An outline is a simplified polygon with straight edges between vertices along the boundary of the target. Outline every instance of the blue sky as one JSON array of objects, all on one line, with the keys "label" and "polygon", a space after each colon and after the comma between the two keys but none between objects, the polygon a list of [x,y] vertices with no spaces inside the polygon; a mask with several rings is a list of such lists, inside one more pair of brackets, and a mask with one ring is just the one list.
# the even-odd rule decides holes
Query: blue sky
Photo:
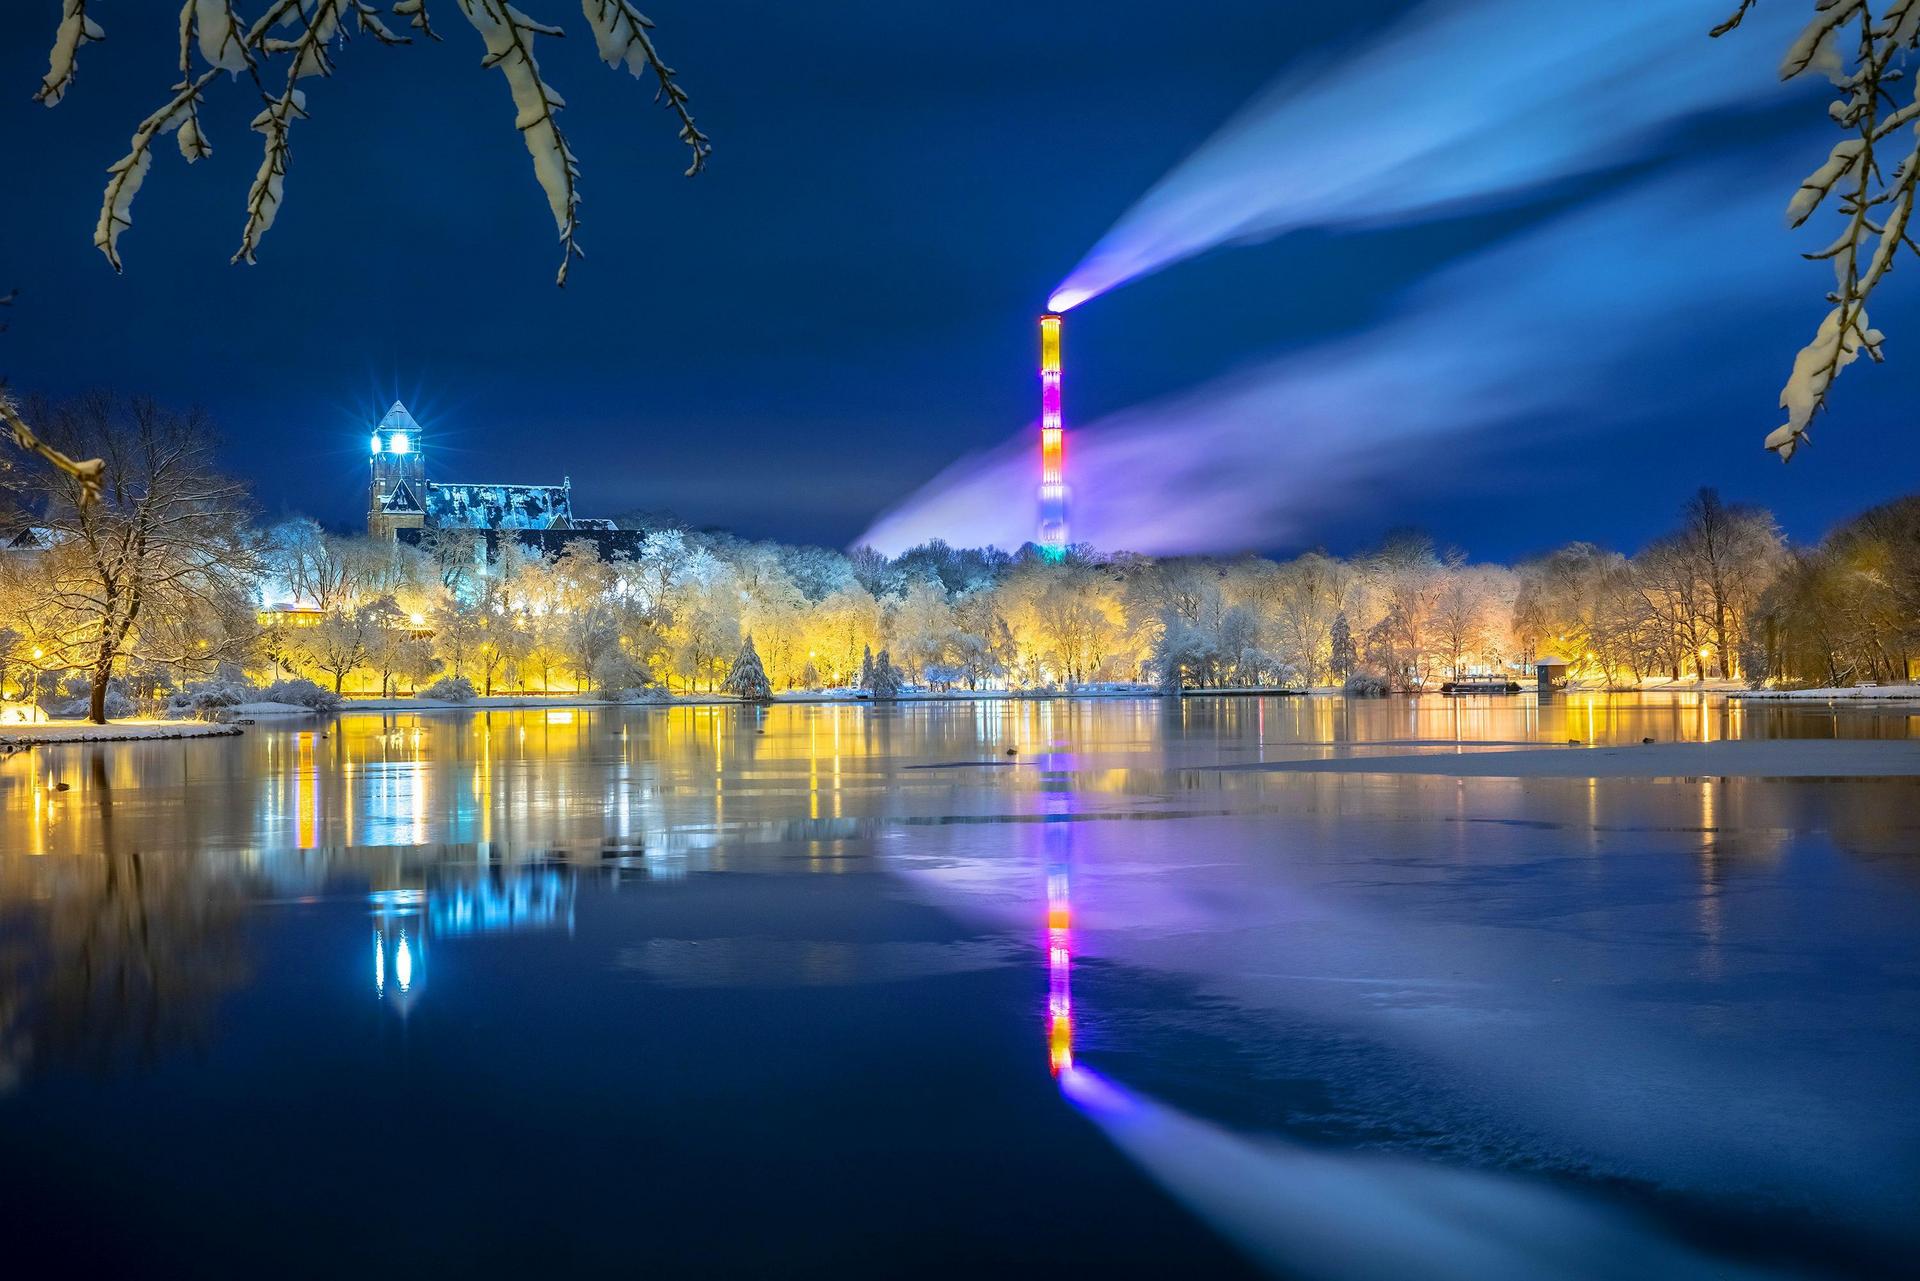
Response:
[{"label": "blue sky", "polygon": [[[585,260],[554,290],[552,227],[496,77],[480,70],[478,41],[451,10],[438,19],[446,43],[398,50],[356,41],[331,82],[310,83],[284,209],[254,268],[228,267],[257,153],[244,86],[223,86],[207,124],[216,155],[189,171],[170,147],[160,152],[122,244],[128,273],[116,278],[90,243],[105,169],[170,81],[171,17],[158,6],[116,6],[57,110],[31,103],[58,5],[7,5],[1,27],[0,163],[9,177],[0,278],[19,289],[0,364],[17,389],[61,395],[103,385],[210,408],[269,513],[298,508],[345,527],[362,511],[366,425],[399,395],[425,424],[433,470],[452,480],[572,479],[582,512],[661,508],[754,534],[845,544],[951,464],[1015,437],[1035,415],[1033,318],[1054,286],[1139,198],[1277,77],[1330,69],[1380,37],[1377,13],[1226,0],[972,5],[721,6],[661,0],[649,9],[717,150],[706,175],[686,181],[678,142],[642,86],[597,64],[575,5],[531,6],[573,33],[542,51],[583,168]],[[1388,527],[1417,524],[1481,557],[1515,557],[1576,537],[1630,548],[1657,533],[1697,485],[1773,506],[1795,538],[1809,539],[1856,509],[1914,487],[1912,307],[1897,275],[1874,319],[1890,336],[1888,365],[1850,371],[1811,446],[1786,468],[1760,449],[1789,360],[1817,321],[1825,278],[1776,219],[1741,216],[1704,240],[1711,253],[1587,254],[1557,227],[1609,227],[1614,246],[1662,242],[1668,227],[1635,192],[1684,178],[1699,195],[1680,217],[1711,223],[1722,204],[1746,208],[1819,158],[1821,90],[1812,84],[1641,136],[1599,165],[1485,202],[1379,225],[1306,228],[1180,263],[1077,308],[1069,333],[1069,422],[1099,425],[1260,369],[1314,367],[1380,334],[1417,332],[1423,299],[1472,291],[1471,265],[1564,249],[1541,267],[1538,304],[1512,308],[1528,371],[1590,393],[1487,423],[1463,408],[1444,432],[1325,499],[1225,536],[1268,549],[1363,546]],[[1312,451],[1236,477],[1232,483],[1311,488]],[[1639,334],[1670,298],[1694,310],[1684,330]],[[1672,0],[1702,44],[1719,5]],[[1445,351],[1427,350],[1407,366],[1435,383],[1450,380]]]}]

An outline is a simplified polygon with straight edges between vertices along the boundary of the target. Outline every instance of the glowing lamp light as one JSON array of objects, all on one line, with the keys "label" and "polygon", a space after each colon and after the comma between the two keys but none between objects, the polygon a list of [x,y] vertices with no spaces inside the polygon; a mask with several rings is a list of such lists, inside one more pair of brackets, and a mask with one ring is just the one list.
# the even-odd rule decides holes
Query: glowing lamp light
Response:
[{"label": "glowing lamp light", "polygon": [[389,452],[398,455],[404,455],[411,452],[411,444],[408,433],[401,431],[390,434],[387,446]]},{"label": "glowing lamp light", "polygon": [[422,626],[425,622],[425,616],[419,612],[412,612],[409,616],[410,624],[416,627]]},{"label": "glowing lamp light", "polygon": [[371,436],[370,453],[377,454],[381,452],[381,438],[377,432]]}]

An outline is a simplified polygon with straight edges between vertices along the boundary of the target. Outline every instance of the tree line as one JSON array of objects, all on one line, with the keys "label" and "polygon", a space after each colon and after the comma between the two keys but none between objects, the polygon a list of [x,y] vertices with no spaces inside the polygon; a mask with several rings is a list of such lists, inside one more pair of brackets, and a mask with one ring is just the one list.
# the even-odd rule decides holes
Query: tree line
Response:
[{"label": "tree line", "polygon": [[1416,531],[1396,531],[1363,555],[1160,559],[1076,547],[1058,562],[1037,552],[922,545],[896,557],[757,541],[657,521],[630,556],[605,561],[585,539],[548,556],[503,537],[492,557],[476,531],[429,530],[418,546],[327,530],[304,516],[262,525],[241,484],[218,471],[204,419],[99,398],[46,413],[53,437],[106,460],[101,498],[88,502],[70,476],[11,474],[7,551],[0,566],[0,693],[85,695],[87,714],[102,718],[117,695],[138,703],[223,671],[261,680],[292,674],[348,694],[404,693],[445,677],[485,692],[717,691],[749,639],[772,691],[859,687],[881,652],[900,681],[928,689],[1039,689],[1125,681],[1180,688],[1330,685],[1362,674],[1404,691],[1478,674],[1518,675],[1549,654],[1567,661],[1574,675],[1610,686],[1709,678],[1796,684],[1903,680],[1920,645],[1920,495],[1893,501],[1850,521],[1813,548],[1790,547],[1770,513],[1702,490],[1684,504],[1673,528],[1631,555],[1578,541],[1513,566],[1476,562]]}]

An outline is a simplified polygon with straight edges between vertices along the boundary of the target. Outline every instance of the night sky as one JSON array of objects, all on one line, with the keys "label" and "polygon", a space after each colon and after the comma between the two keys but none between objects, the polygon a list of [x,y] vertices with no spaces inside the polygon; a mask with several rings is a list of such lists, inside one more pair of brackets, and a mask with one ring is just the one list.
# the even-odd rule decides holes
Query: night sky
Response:
[{"label": "night sky", "polygon": [[[250,86],[220,85],[206,124],[216,154],[190,170],[164,141],[121,246],[128,272],[117,278],[90,242],[106,169],[173,79],[171,5],[105,6],[106,43],[83,48],[77,84],[54,111],[32,103],[60,5],[34,0],[0,16],[1,287],[18,287],[0,365],[17,390],[61,396],[103,386],[209,408],[269,516],[300,509],[343,529],[363,519],[367,425],[401,396],[427,431],[430,472],[449,481],[572,480],[580,514],[660,509],[755,536],[844,544],[959,456],[998,445],[1035,415],[1033,318],[1062,277],[1139,196],[1271,80],[1364,42],[1380,8],[1195,0],[1182,6],[1118,0],[940,6],[856,0],[821,6],[656,2],[646,7],[716,150],[706,174],[685,180],[683,149],[644,85],[597,63],[576,3],[523,5],[571,34],[540,51],[582,166],[584,259],[556,291],[554,232],[497,73],[481,71],[479,40],[447,3],[436,19],[445,43],[394,50],[355,40],[332,81],[304,81],[313,118],[297,125],[286,205],[252,268],[229,266],[258,152]],[[1725,243],[1726,259],[1778,263],[1777,288],[1624,363],[1586,414],[1502,441],[1498,484],[1488,484],[1486,439],[1383,476],[1362,501],[1316,515],[1310,542],[1354,550],[1393,526],[1418,525],[1482,558],[1513,558],[1577,537],[1631,549],[1660,531],[1697,485],[1773,507],[1796,540],[1916,485],[1912,382],[1920,373],[1920,316],[1900,271],[1875,309],[1891,361],[1849,371],[1810,446],[1787,468],[1760,448],[1791,356],[1817,323],[1825,269],[1792,259],[1811,244],[1780,231]],[[1173,395],[1239,368],[1364,333],[1425,277],[1663,168],[1819,159],[1820,85],[1687,125],[1599,173],[1556,182],[1505,204],[1390,226],[1291,235],[1182,264],[1088,303],[1071,316],[1070,423]],[[1647,293],[1702,289],[1649,262],[1643,277],[1604,283]],[[1727,4],[1712,0],[1693,23],[1703,31]],[[1552,325],[1552,305],[1514,323]]]}]

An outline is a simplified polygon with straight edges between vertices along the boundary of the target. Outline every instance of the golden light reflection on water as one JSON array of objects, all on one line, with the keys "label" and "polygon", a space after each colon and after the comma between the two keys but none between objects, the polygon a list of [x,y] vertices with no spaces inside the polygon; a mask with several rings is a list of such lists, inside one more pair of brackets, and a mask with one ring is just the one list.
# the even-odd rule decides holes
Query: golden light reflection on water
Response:
[{"label": "golden light reflection on water", "polygon": [[1044,878],[1048,1056],[1056,1071],[1072,1061],[1072,841],[1087,820],[1283,813],[1304,837],[1336,845],[1384,816],[1452,823],[1459,857],[1472,858],[1475,824],[1526,814],[1549,829],[1542,848],[1599,852],[1601,831],[1698,832],[1697,942],[1701,972],[1718,974],[1728,911],[1722,879],[1743,860],[1777,857],[1817,803],[1822,830],[1843,848],[1887,852],[1912,844],[1907,810],[1885,798],[1908,781],[1863,779],[1798,788],[1760,780],[1539,780],[1216,771],[1179,767],[1280,760],[1347,750],[1470,751],[1517,744],[1756,736],[1901,737],[1920,733],[1920,718],[1898,713],[1764,707],[1686,695],[1654,699],[1581,695],[1564,701],[1271,699],[1008,701],[933,705],[630,708],[422,715],[352,714],[330,722],[254,727],[238,738],[45,749],[0,761],[0,907],[31,905],[55,953],[92,950],[72,971],[113,986],[105,1022],[138,1026],[159,982],[193,1027],[212,998],[244,977],[245,959],[233,943],[249,898],[335,894],[344,878],[372,895],[373,988],[397,1010],[427,989],[430,939],[470,928],[549,928],[571,921],[572,878],[588,866],[617,886],[631,879],[668,880],[750,859],[755,847],[788,844],[803,870],[830,875],[873,866],[875,836],[904,829],[1023,820]]},{"label": "golden light reflection on water", "polygon": [[[1614,696],[1579,694],[1545,703],[1527,698],[1072,700],[1016,700],[888,707],[829,705],[484,711],[461,715],[349,714],[327,724],[259,725],[236,740],[43,749],[0,763],[0,835],[5,853],[78,853],[102,848],[101,800],[106,797],[152,847],[261,852],[456,845],[486,850],[700,850],[703,861],[723,856],[727,834],[772,822],[830,851],[840,825],[901,813],[974,807],[1040,786],[1034,767],[1046,753],[1070,752],[1074,791],[1090,806],[1122,804],[1133,795],[1286,788],[1337,814],[1376,805],[1361,785],[1301,776],[1286,784],[1256,776],[1170,771],[1183,764],[1242,764],[1360,750],[1449,751],[1545,744],[1704,741],[1744,736],[1903,736],[1920,732],[1920,717],[1755,705],[1710,695]],[[1604,786],[1586,783],[1583,819],[1599,824]],[[1474,793],[1486,797],[1501,784],[1484,779]]]}]

